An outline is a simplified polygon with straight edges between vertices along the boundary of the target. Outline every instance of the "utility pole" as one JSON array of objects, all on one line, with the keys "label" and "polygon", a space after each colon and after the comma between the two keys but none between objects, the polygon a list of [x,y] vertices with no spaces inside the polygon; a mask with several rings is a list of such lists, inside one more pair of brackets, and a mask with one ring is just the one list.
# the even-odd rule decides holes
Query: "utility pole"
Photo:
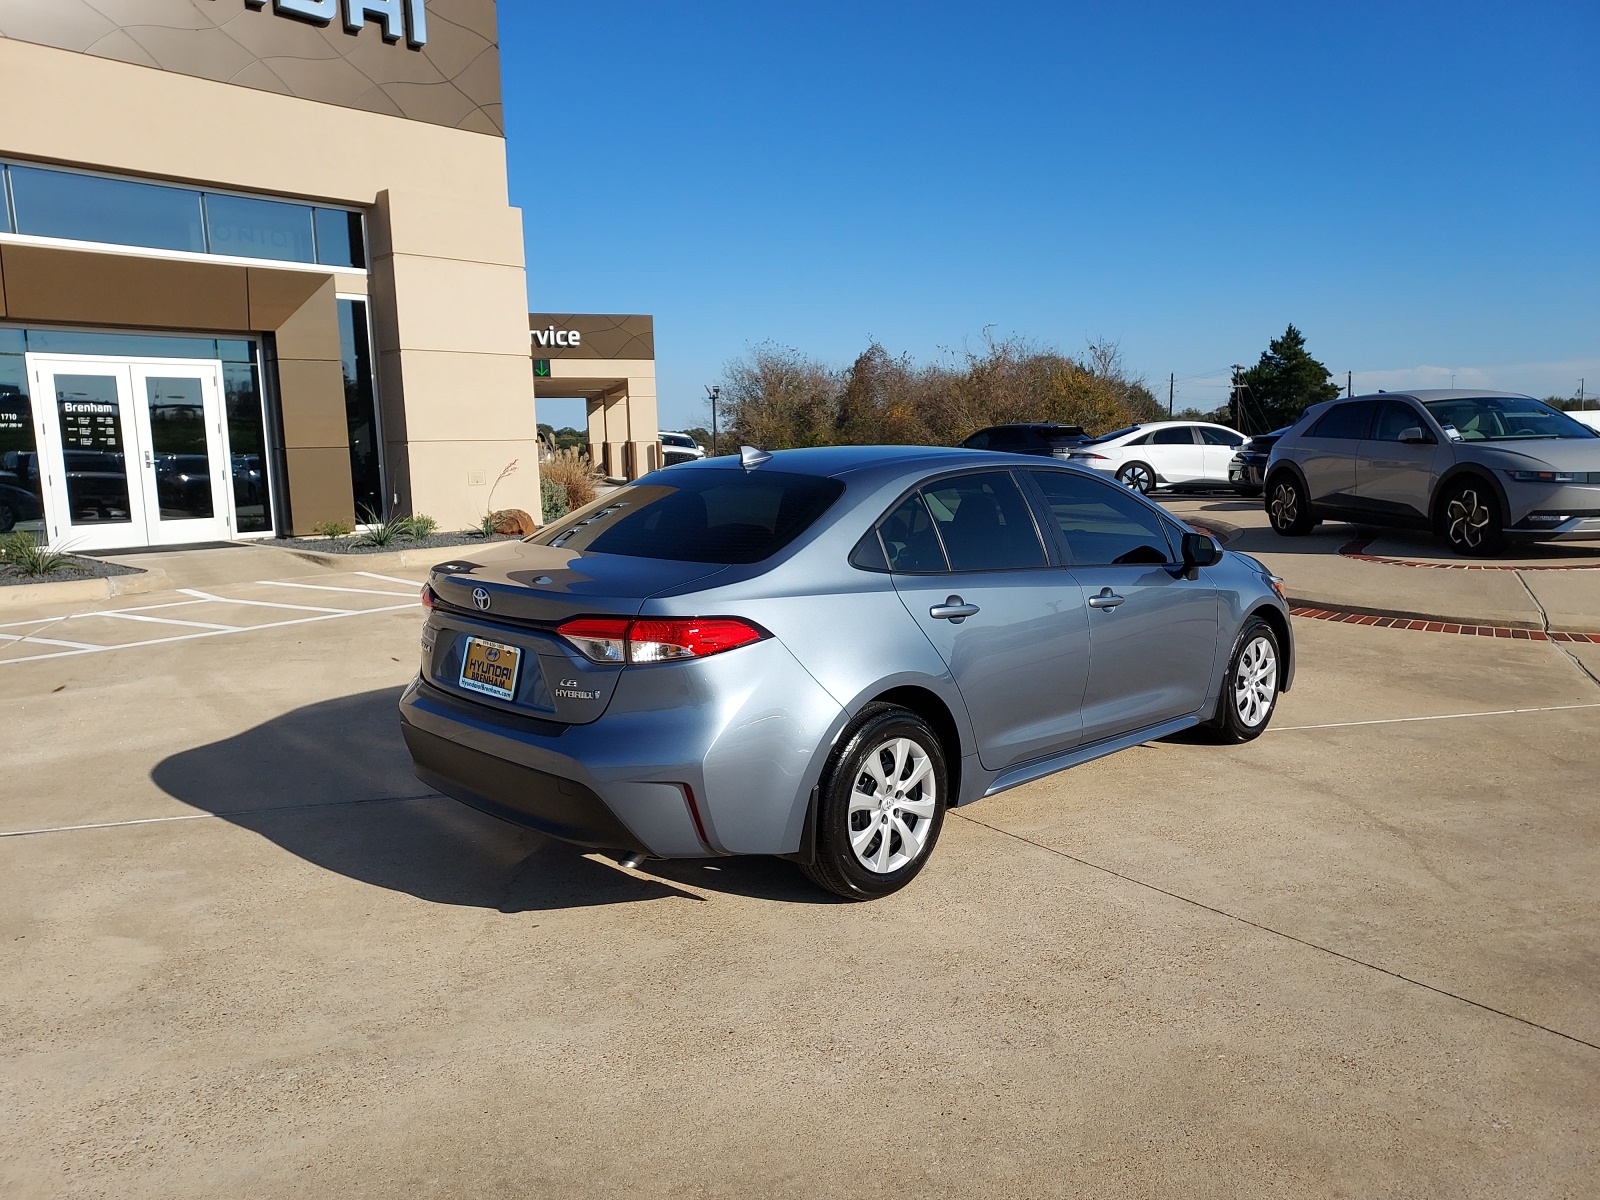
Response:
[{"label": "utility pole", "polygon": [[1579,405],[1579,412],[1584,409],[1585,386],[1586,378],[1580,378],[1580,385],[1578,393]]},{"label": "utility pole", "polygon": [[1353,397],[1353,372],[1347,370],[1347,398]]},{"label": "utility pole", "polygon": [[716,457],[718,453],[718,425],[717,404],[720,394],[720,385],[711,385],[706,388],[711,411],[712,431],[712,441],[711,456]]},{"label": "utility pole", "polygon": [[1240,373],[1245,368],[1240,364],[1235,364],[1231,366],[1232,374],[1232,383],[1230,391],[1230,424],[1235,429],[1240,429],[1239,416],[1239,409]]},{"label": "utility pole", "polygon": [[1175,381],[1175,372],[1169,375],[1169,418],[1173,417],[1174,405]]}]

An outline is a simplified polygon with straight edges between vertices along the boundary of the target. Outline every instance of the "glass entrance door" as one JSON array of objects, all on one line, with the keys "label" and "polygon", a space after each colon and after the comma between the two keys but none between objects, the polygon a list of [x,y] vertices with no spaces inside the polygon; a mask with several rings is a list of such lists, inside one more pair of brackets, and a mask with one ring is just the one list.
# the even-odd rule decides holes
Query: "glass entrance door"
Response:
[{"label": "glass entrance door", "polygon": [[29,367],[40,396],[51,398],[37,405],[40,443],[45,469],[42,483],[51,543],[70,549],[95,550],[222,540],[232,536],[235,523],[225,425],[222,419],[220,362],[30,357]]}]

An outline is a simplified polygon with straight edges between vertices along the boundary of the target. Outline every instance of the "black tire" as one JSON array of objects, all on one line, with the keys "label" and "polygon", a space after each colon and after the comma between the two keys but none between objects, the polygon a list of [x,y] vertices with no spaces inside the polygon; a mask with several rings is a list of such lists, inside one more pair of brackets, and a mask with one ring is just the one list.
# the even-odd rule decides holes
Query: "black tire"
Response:
[{"label": "black tire", "polygon": [[[1252,740],[1265,731],[1275,711],[1282,675],[1282,652],[1275,629],[1265,618],[1257,616],[1247,620],[1233,646],[1222,682],[1215,711],[1203,727],[1213,740],[1226,744],[1237,744]],[[1260,675],[1262,643],[1270,659],[1270,680]]]},{"label": "black tire", "polygon": [[1466,477],[1449,484],[1441,497],[1438,510],[1437,525],[1441,537],[1455,553],[1468,557],[1489,557],[1501,553],[1505,547],[1504,519],[1500,504],[1492,486],[1480,478]]},{"label": "black tire", "polygon": [[[948,772],[941,742],[928,724],[911,711],[884,703],[865,707],[832,756],[819,786],[815,862],[802,868],[815,884],[849,900],[869,900],[889,895],[911,882],[930,858],[940,833],[948,797]],[[851,811],[851,803],[858,790],[879,794],[877,775],[892,776],[893,750],[887,760],[882,756],[886,746],[901,740],[916,745],[929,768],[902,799],[906,805],[927,808],[924,816],[894,806],[899,792],[882,793],[881,809]],[[901,831],[921,839],[913,857],[901,863],[909,848]],[[920,769],[915,755],[908,752],[901,777]],[[863,858],[879,857],[889,869],[878,871],[863,863]],[[872,833],[875,825],[878,830],[873,838],[864,842],[859,856],[851,841]],[[872,771],[872,756],[877,754],[878,772]]]},{"label": "black tire", "polygon": [[0,501],[0,535],[9,532],[14,528],[17,518],[14,508],[6,503]]},{"label": "black tire", "polygon": [[1242,497],[1249,499],[1260,497],[1263,493],[1263,488],[1259,486],[1252,486],[1241,486],[1236,489],[1238,494]]},{"label": "black tire", "polygon": [[1291,473],[1284,472],[1270,479],[1265,489],[1265,507],[1274,531],[1283,536],[1302,536],[1310,532],[1317,523],[1311,512],[1304,488],[1297,477]]},{"label": "black tire", "polygon": [[1135,461],[1124,464],[1115,474],[1116,480],[1132,490],[1148,495],[1156,487],[1156,475],[1152,467],[1143,462]]}]

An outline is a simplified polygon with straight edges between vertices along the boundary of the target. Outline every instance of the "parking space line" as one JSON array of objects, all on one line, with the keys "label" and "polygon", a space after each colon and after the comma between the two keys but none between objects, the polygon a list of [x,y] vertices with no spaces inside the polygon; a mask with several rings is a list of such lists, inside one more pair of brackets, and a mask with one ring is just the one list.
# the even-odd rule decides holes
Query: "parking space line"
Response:
[{"label": "parking space line", "polygon": [[[251,626],[204,629],[197,632],[111,645],[91,646],[80,643],[58,642],[44,643],[78,647],[22,658],[0,659],[0,666],[92,653],[99,653],[222,636],[231,633],[245,634],[260,630],[282,628],[344,618],[411,610],[418,606],[414,602],[404,604],[354,610],[302,609],[318,615],[270,622]],[[1,635],[15,642],[22,642],[24,637],[15,635]],[[43,639],[25,637],[29,645],[41,643]],[[268,605],[272,607],[292,609],[298,607],[289,605]]]},{"label": "parking space line", "polygon": [[257,583],[262,585],[373,596],[392,597],[411,597],[413,592],[380,591],[371,589],[335,586],[331,585],[315,585],[296,582],[262,580]]},{"label": "parking space line", "polygon": [[172,618],[149,616],[126,610],[113,610],[109,611],[72,614],[72,619],[105,617],[131,621],[226,631],[237,631],[245,627],[209,622],[188,621]]},{"label": "parking space line", "polygon": [[1591,709],[1600,708],[1600,703],[1583,703],[1576,704],[1483,711],[1328,723],[1297,726],[1270,726],[1267,732],[1292,732],[1392,724],[1463,719]]},{"label": "parking space line", "polygon": [[235,817],[367,804],[397,802],[424,799],[445,798],[434,792],[409,795],[350,799],[294,805],[274,806],[251,809],[193,813],[118,821],[16,830],[0,831],[0,838],[23,837],[54,833],[95,830],[209,819],[227,819]]},{"label": "parking space line", "polygon": [[[71,647],[78,651],[91,651],[112,648],[90,644],[37,637],[30,635],[17,635],[0,633],[0,639],[14,644],[23,643],[31,645],[42,645],[66,647]],[[34,656],[35,657],[54,657],[56,655]],[[5,660],[9,661],[27,661],[25,660]]]},{"label": "parking space line", "polygon": [[347,614],[353,611],[379,611],[377,610],[351,610],[305,605],[298,605],[260,600],[238,599],[219,596],[194,589],[179,589],[185,594],[216,603],[233,604],[289,610],[293,611]]},{"label": "parking space line", "polygon": [[360,575],[378,580],[414,587],[422,586],[416,581],[403,579],[366,571],[354,572]]}]

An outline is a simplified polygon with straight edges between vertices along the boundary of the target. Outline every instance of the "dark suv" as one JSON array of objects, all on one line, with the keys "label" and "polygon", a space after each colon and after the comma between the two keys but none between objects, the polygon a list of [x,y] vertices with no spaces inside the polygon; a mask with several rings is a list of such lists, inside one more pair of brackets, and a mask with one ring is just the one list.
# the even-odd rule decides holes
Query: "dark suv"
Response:
[{"label": "dark suv", "polygon": [[1457,390],[1428,390],[1363,396],[1311,407],[1274,445],[1267,467],[1265,505],[1275,531],[1288,537],[1306,533],[1324,518],[1434,530],[1459,554],[1481,556],[1497,553],[1507,542],[1600,537],[1600,434],[1536,399],[1524,395]]},{"label": "dark suv", "polygon": [[1017,423],[987,427],[972,434],[961,444],[964,448],[997,452],[1028,454],[1066,459],[1070,450],[1082,445],[1090,439],[1081,426],[1074,425],[1039,423]]}]

